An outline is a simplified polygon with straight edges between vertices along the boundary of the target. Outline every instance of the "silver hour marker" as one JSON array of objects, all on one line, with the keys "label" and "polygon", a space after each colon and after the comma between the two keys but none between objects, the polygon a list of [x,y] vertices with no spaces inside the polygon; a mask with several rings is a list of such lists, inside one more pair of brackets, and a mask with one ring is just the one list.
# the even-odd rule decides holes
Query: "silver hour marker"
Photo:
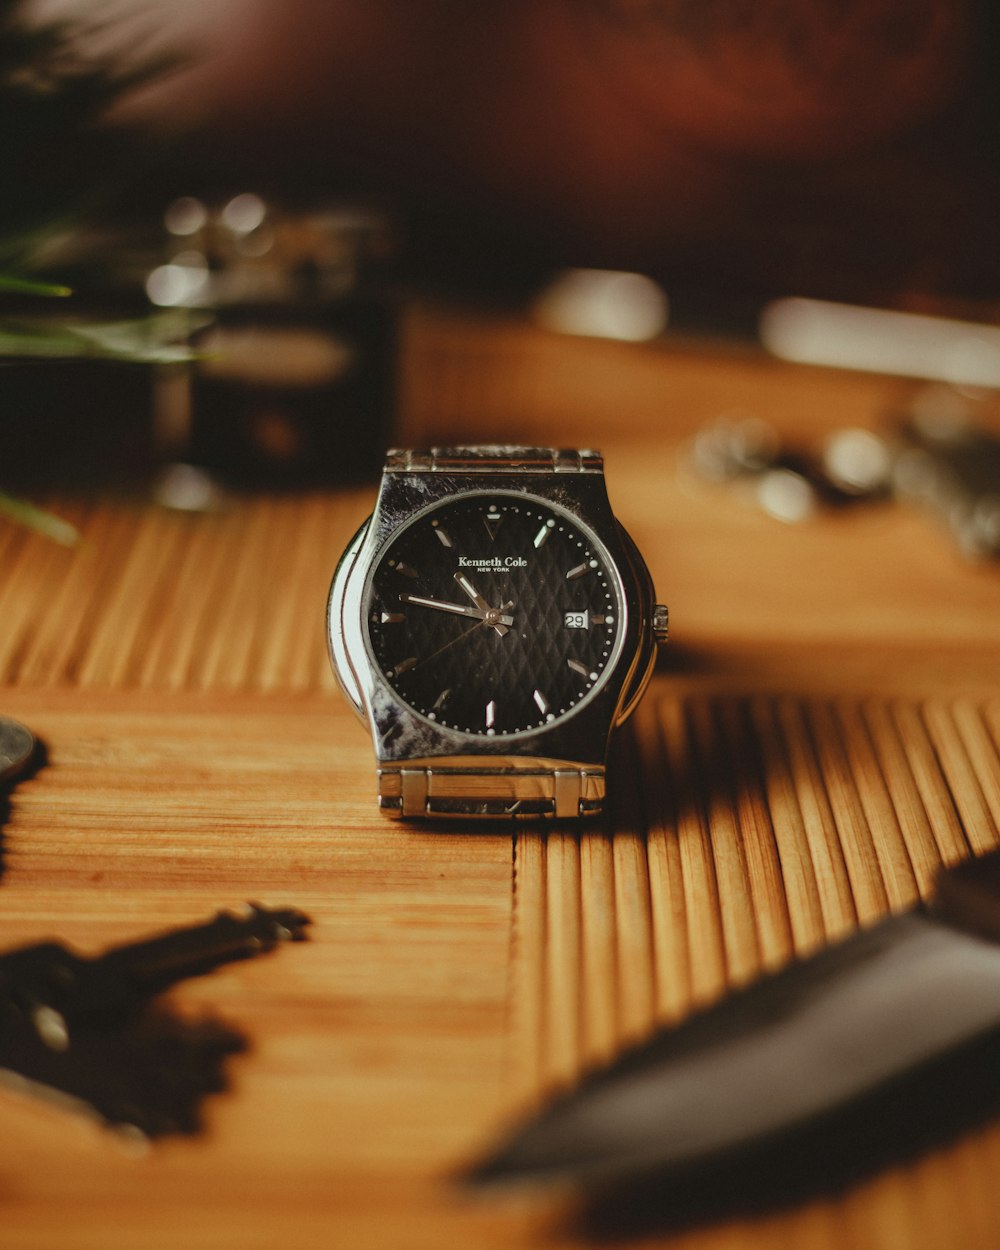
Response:
[{"label": "silver hour marker", "polygon": [[536,689],[533,692],[533,698],[540,712],[544,715],[549,711],[549,705],[547,699],[540,690]]},{"label": "silver hour marker", "polygon": [[592,625],[602,625],[611,620],[612,619],[600,614],[594,614],[590,617]]},{"label": "silver hour marker", "polygon": [[445,688],[439,695],[432,706],[432,708],[435,712],[441,709],[451,692],[450,688]]},{"label": "silver hour marker", "polygon": [[382,611],[380,619],[382,624],[395,623],[400,623],[406,620],[405,614],[396,612]]},{"label": "silver hour marker", "polygon": [[395,571],[410,578],[416,578],[419,576],[417,570],[403,562],[399,561],[394,564]]},{"label": "silver hour marker", "polygon": [[440,525],[438,521],[433,521],[432,524],[437,537],[445,548],[451,548],[453,545],[449,535]]},{"label": "silver hour marker", "polygon": [[488,731],[494,728],[496,716],[496,704],[493,699],[486,705],[485,722]]},{"label": "silver hour marker", "polygon": [[589,677],[589,670],[586,665],[574,659],[567,659],[567,665],[571,670],[584,677]]},{"label": "silver hour marker", "polygon": [[540,528],[533,541],[533,544],[536,549],[540,549],[550,536],[555,525],[555,521],[550,519]]},{"label": "silver hour marker", "polygon": [[581,577],[591,571],[592,564],[585,562],[572,568],[565,574],[566,580],[572,580]]},{"label": "silver hour marker", "polygon": [[480,596],[466,576],[456,572],[453,577],[456,582],[466,593],[473,601],[478,603]]},{"label": "silver hour marker", "polygon": [[491,541],[495,541],[498,528],[503,518],[493,505],[484,517],[484,523],[489,534]]},{"label": "silver hour marker", "polygon": [[416,666],[417,660],[416,656],[412,656],[399,661],[389,675],[401,675]]}]

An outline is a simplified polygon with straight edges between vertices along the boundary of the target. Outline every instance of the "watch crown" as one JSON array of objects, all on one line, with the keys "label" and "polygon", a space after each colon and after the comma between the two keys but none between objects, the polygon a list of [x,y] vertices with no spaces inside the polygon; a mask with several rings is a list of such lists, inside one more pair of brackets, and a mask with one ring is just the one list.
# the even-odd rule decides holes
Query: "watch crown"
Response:
[{"label": "watch crown", "polygon": [[654,638],[657,643],[665,643],[668,639],[669,630],[668,625],[669,620],[668,607],[664,604],[656,604],[653,609],[652,618],[652,629]]}]

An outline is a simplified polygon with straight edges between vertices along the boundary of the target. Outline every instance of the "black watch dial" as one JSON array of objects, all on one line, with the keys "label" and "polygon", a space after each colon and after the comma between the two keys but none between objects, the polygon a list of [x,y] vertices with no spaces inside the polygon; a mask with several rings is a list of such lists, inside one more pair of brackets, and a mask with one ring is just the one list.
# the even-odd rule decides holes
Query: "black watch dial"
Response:
[{"label": "black watch dial", "polygon": [[564,511],[533,497],[499,492],[463,495],[419,514],[390,538],[373,567],[365,597],[368,638],[375,663],[402,700],[429,720],[465,733],[488,736],[512,735],[541,729],[578,707],[600,686],[618,656],[625,624],[620,581],[608,556],[592,532]]}]

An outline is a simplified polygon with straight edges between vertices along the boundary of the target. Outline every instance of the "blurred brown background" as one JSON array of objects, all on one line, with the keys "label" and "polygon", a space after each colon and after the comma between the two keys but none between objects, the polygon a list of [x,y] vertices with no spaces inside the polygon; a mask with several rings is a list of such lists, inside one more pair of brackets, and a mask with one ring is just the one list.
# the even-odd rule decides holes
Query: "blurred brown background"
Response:
[{"label": "blurred brown background", "polygon": [[519,0],[471,6],[458,0],[414,0],[413,4],[219,1],[148,9],[168,41],[193,52],[192,66],[143,99],[144,114],[179,140],[176,158],[191,187],[248,181],[261,191],[305,196],[370,191],[387,198],[409,225],[409,260],[437,281],[505,283],[546,264],[642,268],[668,283],[727,292],[804,293],[896,302],[935,296],[995,297],[1000,264],[993,236],[998,187],[997,15],[987,0],[762,0]]}]

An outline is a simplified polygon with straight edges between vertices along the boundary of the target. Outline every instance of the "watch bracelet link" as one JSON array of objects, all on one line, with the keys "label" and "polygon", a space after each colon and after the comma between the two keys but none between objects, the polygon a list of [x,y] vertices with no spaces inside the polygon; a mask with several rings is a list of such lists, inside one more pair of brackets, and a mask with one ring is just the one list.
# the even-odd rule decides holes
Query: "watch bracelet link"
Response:
[{"label": "watch bracelet link", "polygon": [[578,766],[539,765],[516,768],[459,767],[442,762],[429,765],[405,764],[378,767],[379,806],[385,812],[393,817],[440,816],[520,817],[543,817],[567,818],[598,815],[602,810],[605,791],[605,769],[602,765]]},{"label": "watch bracelet link", "polygon": [[495,445],[465,447],[435,447],[424,449],[395,449],[388,452],[384,470],[388,473],[417,473],[422,472],[460,474],[533,473],[603,473],[603,456],[592,450]]}]

